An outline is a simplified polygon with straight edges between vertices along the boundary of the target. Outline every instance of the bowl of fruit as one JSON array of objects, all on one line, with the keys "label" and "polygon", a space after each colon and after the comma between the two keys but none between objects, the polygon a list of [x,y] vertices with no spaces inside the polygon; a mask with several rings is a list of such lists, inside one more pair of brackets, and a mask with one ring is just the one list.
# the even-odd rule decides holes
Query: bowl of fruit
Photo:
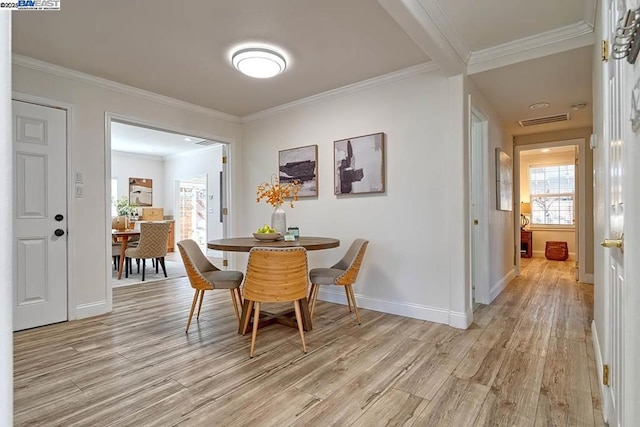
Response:
[{"label": "bowl of fruit", "polygon": [[272,228],[267,225],[263,225],[260,229],[253,233],[254,238],[261,241],[276,241],[282,237],[281,233],[277,232]]}]

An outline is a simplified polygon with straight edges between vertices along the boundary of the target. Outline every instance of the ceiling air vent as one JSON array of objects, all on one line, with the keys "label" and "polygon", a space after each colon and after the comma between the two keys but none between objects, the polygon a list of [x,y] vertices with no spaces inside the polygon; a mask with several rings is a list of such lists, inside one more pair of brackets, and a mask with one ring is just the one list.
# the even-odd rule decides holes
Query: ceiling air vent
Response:
[{"label": "ceiling air vent", "polygon": [[210,146],[216,144],[214,141],[205,140],[201,140],[201,141],[194,142],[194,144],[202,146]]},{"label": "ceiling air vent", "polygon": [[567,121],[571,119],[570,113],[563,113],[559,114],[541,117],[529,119],[524,119],[519,121],[519,123],[522,127],[526,127],[545,124],[559,122]]}]

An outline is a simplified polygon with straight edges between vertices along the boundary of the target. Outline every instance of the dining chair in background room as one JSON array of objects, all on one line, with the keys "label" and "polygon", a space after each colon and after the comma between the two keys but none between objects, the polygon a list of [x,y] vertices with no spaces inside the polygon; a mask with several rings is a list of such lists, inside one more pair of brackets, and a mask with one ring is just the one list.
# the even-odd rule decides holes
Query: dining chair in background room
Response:
[{"label": "dining chair in background room", "polygon": [[112,255],[114,267],[115,271],[118,271],[119,263],[121,254],[121,250],[122,244],[118,243],[112,243]]},{"label": "dining chair in background room", "polygon": [[[137,247],[139,243],[140,238],[139,234],[138,236],[129,236],[127,248],[128,247]],[[141,231],[141,226],[142,222],[138,221],[136,221],[133,226],[133,231]]]},{"label": "dining chair in background room", "polygon": [[[115,269],[118,270],[119,261],[120,257],[120,251],[116,255],[116,250],[119,251],[121,250],[121,242],[120,244],[114,236],[112,247],[112,254],[114,262]],[[125,229],[125,220],[123,216],[116,216],[112,218],[112,230],[117,230],[121,231]],[[128,236],[127,247],[137,247],[139,240],[139,236]],[[135,231],[140,231],[140,222],[135,222],[133,229]],[[125,264],[131,273],[131,267],[130,262],[128,266]]]},{"label": "dining chair in background room", "polygon": [[264,302],[283,302],[292,301],[294,305],[295,315],[304,353],[307,353],[301,314],[300,300],[306,297],[308,282],[308,266],[306,249],[302,247],[284,248],[255,247],[250,250],[243,292],[244,299],[248,302],[247,314],[242,325],[242,331],[244,335],[247,329],[251,311],[254,307],[253,330],[249,357],[253,357],[260,312],[260,304]]},{"label": "dining chair in background room", "polygon": [[146,259],[155,259],[155,263],[156,273],[158,273],[158,264],[161,265],[165,277],[167,277],[165,265],[165,257],[167,253],[167,244],[170,228],[170,223],[166,222],[148,222],[140,224],[140,239],[137,247],[127,248],[125,252],[126,262],[134,258],[142,260],[142,281],[145,281]]},{"label": "dining chair in background room", "polygon": [[242,298],[240,290],[240,286],[244,276],[242,272],[234,271],[223,271],[214,266],[203,253],[195,241],[191,239],[187,239],[177,243],[191,285],[195,290],[195,294],[193,299],[186,329],[187,334],[190,325],[196,304],[198,303],[197,319],[199,319],[200,312],[204,296],[205,290],[222,289],[227,289],[230,291],[232,302],[238,325],[240,327],[240,318],[238,305],[242,306]]},{"label": "dining chair in background room", "polygon": [[318,292],[321,285],[329,285],[344,286],[346,297],[350,313],[352,304],[357,322],[360,325],[360,321],[354,292],[352,286],[356,281],[364,255],[368,245],[369,241],[364,239],[356,239],[352,244],[342,259],[330,268],[314,268],[309,273],[309,278],[311,283],[311,287],[308,300],[311,306],[310,311],[312,318],[318,296]]}]

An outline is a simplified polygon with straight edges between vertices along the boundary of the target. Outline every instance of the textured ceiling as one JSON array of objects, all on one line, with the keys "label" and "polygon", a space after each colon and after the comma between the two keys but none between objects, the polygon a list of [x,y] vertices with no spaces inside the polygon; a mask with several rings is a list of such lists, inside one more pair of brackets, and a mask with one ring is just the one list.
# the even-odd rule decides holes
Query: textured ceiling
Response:
[{"label": "textured ceiling", "polygon": [[580,22],[584,19],[585,11],[585,0],[473,0],[436,0],[454,28],[457,34],[471,51],[477,51],[526,37],[534,36],[557,28]]},{"label": "textured ceiling", "polygon": [[205,149],[202,145],[195,144],[203,139],[163,131],[116,122],[112,122],[111,131],[111,146],[112,150],[124,152],[143,154],[160,157],[162,157],[184,152]]},{"label": "textured ceiling", "polygon": [[[64,0],[61,12],[34,13],[13,13],[13,48],[16,53],[234,115],[243,116],[428,61],[429,57],[386,12],[376,0],[242,0],[192,0],[188,2]],[[591,125],[591,46],[497,68],[470,76],[502,117],[508,131],[514,134],[533,133]],[[451,37],[473,52],[581,22],[593,11],[593,0],[482,0],[414,0],[441,9],[452,28]],[[237,72],[229,63],[230,49],[250,41],[272,44],[283,48],[289,60],[287,71],[273,79],[252,79]],[[519,119],[570,111],[572,102],[588,102],[588,109],[574,112],[572,121],[523,129],[516,123]],[[538,101],[551,102],[549,109],[532,111],[527,106]]]},{"label": "textured ceiling", "polygon": [[[240,1],[218,0],[163,1],[151,0],[122,1],[66,0],[61,3],[61,12],[18,12],[13,14],[13,49],[16,53],[234,115],[245,115],[428,61],[428,57],[407,35],[375,0],[244,0]],[[246,77],[235,70],[229,62],[229,50],[238,44],[251,41],[273,44],[282,48],[290,59],[288,69],[276,78],[265,80]]]},{"label": "textured ceiling", "polygon": [[[581,127],[588,127],[592,125],[592,84],[592,69],[593,47],[581,48],[472,75],[471,77],[502,117],[506,129],[514,135]],[[567,112],[572,113],[572,119],[567,122],[523,128],[517,123],[519,119],[532,118]],[[534,110],[529,109],[529,105],[538,102],[549,102],[550,106],[544,109]],[[587,108],[573,112],[570,105],[577,102],[588,102]]]}]

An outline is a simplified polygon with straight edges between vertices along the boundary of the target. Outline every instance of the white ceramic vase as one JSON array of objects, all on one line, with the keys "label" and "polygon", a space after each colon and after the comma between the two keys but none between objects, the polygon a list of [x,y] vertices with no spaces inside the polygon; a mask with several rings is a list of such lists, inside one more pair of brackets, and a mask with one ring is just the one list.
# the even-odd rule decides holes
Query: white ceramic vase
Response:
[{"label": "white ceramic vase", "polygon": [[274,210],[271,217],[271,226],[275,231],[281,233],[283,236],[286,232],[286,213],[284,209],[283,209],[281,205],[277,205]]}]

